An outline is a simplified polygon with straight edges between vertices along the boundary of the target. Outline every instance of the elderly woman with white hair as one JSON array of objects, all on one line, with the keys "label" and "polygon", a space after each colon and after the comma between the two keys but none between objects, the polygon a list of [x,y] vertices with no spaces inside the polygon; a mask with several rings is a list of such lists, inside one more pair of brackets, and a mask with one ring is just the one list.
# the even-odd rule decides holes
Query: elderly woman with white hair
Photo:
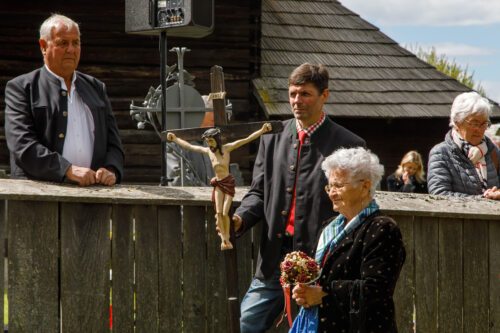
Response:
[{"label": "elderly woman with white hair", "polygon": [[292,291],[292,298],[303,307],[295,321],[290,332],[373,332],[388,333],[397,332],[393,295],[396,283],[405,258],[405,251],[399,227],[393,219],[382,214],[374,198],[375,190],[384,172],[384,167],[380,164],[377,156],[363,148],[341,149],[336,151],[324,160],[322,167],[328,180],[328,184],[325,189],[333,205],[333,209],[341,214],[327,222],[319,238],[315,258],[322,270],[316,285],[297,284]]},{"label": "elderly woman with white hair", "polygon": [[499,178],[500,151],[492,141],[485,135],[485,131],[490,125],[491,106],[487,99],[474,92],[461,93],[456,97],[451,107],[450,124],[451,130],[445,135],[445,141],[437,145],[430,151],[428,165],[428,175],[427,179],[429,193],[447,195],[459,197],[483,197],[500,201]]}]

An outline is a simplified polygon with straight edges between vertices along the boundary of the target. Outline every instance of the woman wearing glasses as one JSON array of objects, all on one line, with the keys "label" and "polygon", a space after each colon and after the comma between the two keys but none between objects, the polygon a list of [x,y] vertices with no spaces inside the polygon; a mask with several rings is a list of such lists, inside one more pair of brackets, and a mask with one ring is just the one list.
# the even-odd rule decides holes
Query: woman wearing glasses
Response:
[{"label": "woman wearing glasses", "polygon": [[322,270],[317,285],[296,285],[292,291],[292,297],[302,308],[290,332],[365,332],[388,333],[397,332],[393,299],[394,289],[405,258],[405,251],[400,231],[394,220],[381,214],[378,206],[374,199],[375,189],[383,174],[384,168],[376,155],[363,148],[342,149],[336,151],[322,162],[322,168],[328,180],[326,190],[335,210],[341,214],[328,223],[322,232],[318,242],[315,258]]},{"label": "woman wearing glasses", "polygon": [[474,92],[461,93],[456,97],[451,107],[450,124],[451,130],[445,135],[445,141],[435,146],[431,151],[429,155],[427,182],[429,193],[455,196],[460,197],[484,197],[489,199],[500,200],[499,179],[499,170],[500,152],[494,143],[485,135],[485,131],[490,125],[491,106],[487,99]]}]

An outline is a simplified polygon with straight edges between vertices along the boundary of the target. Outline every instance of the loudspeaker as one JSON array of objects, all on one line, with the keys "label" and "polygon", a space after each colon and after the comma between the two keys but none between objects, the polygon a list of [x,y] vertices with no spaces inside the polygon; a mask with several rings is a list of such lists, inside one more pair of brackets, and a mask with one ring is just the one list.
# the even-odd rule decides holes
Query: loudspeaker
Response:
[{"label": "loudspeaker", "polygon": [[129,33],[147,35],[157,35],[162,31],[166,31],[168,36],[199,38],[209,35],[213,32],[214,22],[214,0],[125,0],[125,32]]}]

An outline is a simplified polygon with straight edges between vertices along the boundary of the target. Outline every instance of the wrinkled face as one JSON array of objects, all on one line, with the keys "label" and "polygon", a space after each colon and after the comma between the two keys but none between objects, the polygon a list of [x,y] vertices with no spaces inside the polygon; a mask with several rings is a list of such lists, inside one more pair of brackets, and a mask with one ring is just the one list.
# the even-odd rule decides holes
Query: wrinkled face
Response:
[{"label": "wrinkled face", "polygon": [[345,170],[331,170],[326,189],[329,197],[333,204],[333,209],[338,212],[348,217],[352,218],[351,214],[354,210],[356,213],[364,209],[363,204],[366,204],[369,197],[370,182],[368,180],[358,179],[349,179],[349,172]]},{"label": "wrinkled face", "polygon": [[412,162],[408,162],[403,165],[403,171],[407,173],[410,176],[414,176],[418,170],[418,165],[415,163]]},{"label": "wrinkled face", "polygon": [[75,26],[68,30],[63,24],[59,24],[54,28],[52,30],[51,34],[52,39],[49,41],[42,39],[39,40],[39,44],[44,58],[45,63],[51,71],[65,79],[70,79],[77,67],[80,59],[80,37],[78,29]]},{"label": "wrinkled face", "polygon": [[320,119],[324,103],[326,102],[329,94],[328,90],[326,89],[321,93],[319,93],[316,87],[311,83],[307,83],[302,85],[289,85],[289,101],[295,118],[301,122],[304,127],[310,126]]},{"label": "wrinkled face", "polygon": [[483,138],[485,134],[485,132],[489,125],[489,117],[485,114],[472,114],[466,118],[463,122],[457,124],[456,129],[463,139],[475,146],[479,144]]}]

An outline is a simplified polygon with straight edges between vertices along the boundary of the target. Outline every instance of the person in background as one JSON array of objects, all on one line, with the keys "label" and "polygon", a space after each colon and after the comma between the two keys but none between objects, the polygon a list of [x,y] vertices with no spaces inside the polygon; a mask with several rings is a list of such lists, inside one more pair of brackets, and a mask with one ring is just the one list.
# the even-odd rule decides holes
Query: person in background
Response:
[{"label": "person in background", "polygon": [[263,332],[270,328],[284,307],[284,296],[279,280],[280,271],[279,265],[286,253],[299,249],[311,256],[314,252],[317,238],[321,229],[321,222],[335,215],[331,208],[331,203],[323,189],[327,181],[321,171],[321,164],[324,158],[340,147],[366,146],[364,140],[331,120],[322,109],[328,98],[329,73],[324,66],[305,63],[293,70],[288,81],[288,91],[289,101],[294,118],[283,122],[283,132],[262,136],[254,167],[251,187],[233,216],[236,234],[240,236],[259,222],[263,225],[255,276],[241,304],[240,328],[242,333]]},{"label": "person in background", "polygon": [[341,214],[326,223],[318,242],[315,257],[322,270],[316,285],[297,284],[292,291],[292,297],[302,308],[292,326],[291,333],[305,333],[312,332],[315,325],[315,332],[358,332],[391,333],[397,332],[393,294],[406,255],[401,233],[399,228],[393,219],[382,214],[374,198],[376,186],[384,172],[384,167],[380,164],[377,156],[366,149],[358,147],[349,149],[339,149],[325,159],[321,166],[328,181],[325,189],[335,210]]},{"label": "person in background", "polygon": [[83,186],[98,184],[111,186],[122,180],[124,155],[117,126],[103,82],[77,71],[80,58],[81,46],[79,25],[65,15],[53,14],[41,24],[39,44],[44,61],[44,66],[27,74],[15,78],[7,83],[5,91],[5,130],[7,144],[10,152],[11,177],[58,182],[68,181]]},{"label": "person in background", "polygon": [[500,174],[500,153],[498,147],[485,135],[485,131],[490,125],[491,106],[487,99],[474,92],[461,93],[456,97],[451,107],[450,124],[451,130],[445,135],[445,141],[433,147],[429,154],[427,178],[429,193],[462,197],[482,197],[495,200],[500,200],[499,180]]},{"label": "person in background", "polygon": [[427,188],[424,168],[421,155],[416,151],[408,151],[403,157],[396,171],[387,178],[387,185],[388,191],[399,192],[422,193],[427,193]]}]

